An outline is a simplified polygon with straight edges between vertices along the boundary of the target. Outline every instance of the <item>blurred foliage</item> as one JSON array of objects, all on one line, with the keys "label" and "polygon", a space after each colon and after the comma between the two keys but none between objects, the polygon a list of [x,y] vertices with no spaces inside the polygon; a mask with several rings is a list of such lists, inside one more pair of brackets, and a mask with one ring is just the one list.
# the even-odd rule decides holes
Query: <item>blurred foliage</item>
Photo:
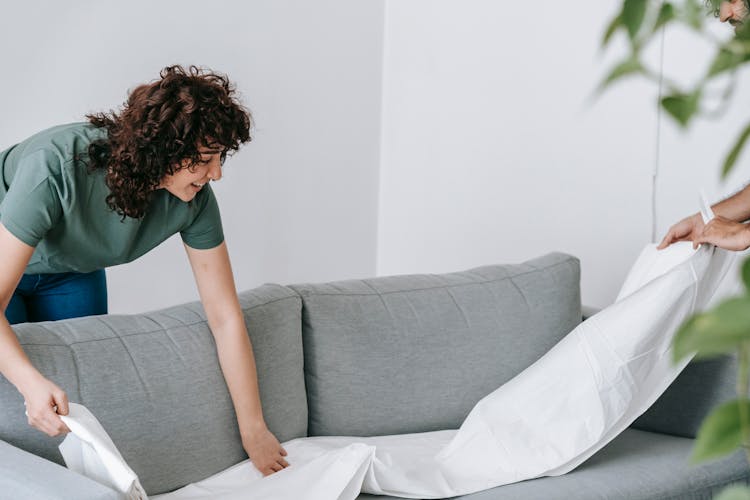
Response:
[{"label": "blurred foliage", "polygon": [[[601,45],[607,47],[618,32],[625,35],[629,49],[627,55],[611,69],[600,85],[600,92],[625,77],[639,75],[664,85],[663,94],[658,105],[681,127],[688,128],[698,116],[716,116],[706,110],[705,101],[708,85],[723,82],[724,90],[720,95],[723,107],[732,99],[739,69],[750,62],[750,28],[744,23],[737,28],[734,36],[721,40],[712,36],[706,26],[719,21],[715,19],[721,5],[719,0],[704,2],[698,0],[670,1],[642,0],[622,0],[620,10],[608,24]],[[712,309],[694,316],[681,326],[673,341],[674,362],[678,362],[692,356],[703,358],[738,352],[737,399],[725,403],[716,408],[706,417],[699,430],[691,459],[693,463],[719,458],[743,448],[750,464],[750,401],[748,392],[750,363],[750,258],[742,266],[742,277],[746,291],[740,296],[723,301]],[[714,47],[714,56],[708,61],[702,61],[705,67],[702,78],[691,88],[681,88],[659,69],[655,71],[645,63],[644,49],[671,26],[682,26],[698,37],[709,41]],[[735,165],[750,136],[750,119],[724,158],[721,167],[721,174],[724,179]],[[750,500],[750,489],[741,485],[726,487],[715,500]]]},{"label": "blurred foliage", "polygon": [[[706,27],[707,23],[716,23],[715,15],[721,2],[714,0],[706,2],[698,0],[670,1],[648,0],[622,0],[621,9],[608,24],[601,45],[606,48],[617,33],[624,33],[629,47],[627,55],[608,72],[600,86],[600,92],[625,77],[639,75],[657,81],[663,81],[664,91],[659,105],[683,128],[687,128],[697,116],[713,114],[704,105],[707,94],[706,87],[721,78],[725,88],[719,97],[723,104],[727,103],[733,95],[738,70],[750,62],[750,28],[743,24],[731,38],[721,40],[714,38]],[[691,88],[681,88],[659,70],[650,69],[644,60],[644,49],[661,36],[662,30],[679,24],[714,45],[714,56],[706,63],[702,78]],[[730,172],[750,136],[750,119],[723,160],[721,170],[723,177]]]}]

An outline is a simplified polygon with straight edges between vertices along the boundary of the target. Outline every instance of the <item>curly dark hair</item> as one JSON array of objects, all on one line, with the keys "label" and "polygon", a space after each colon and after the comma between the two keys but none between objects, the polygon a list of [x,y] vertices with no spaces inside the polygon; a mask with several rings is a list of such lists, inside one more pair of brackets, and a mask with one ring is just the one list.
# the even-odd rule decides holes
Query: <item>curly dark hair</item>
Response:
[{"label": "curly dark hair", "polygon": [[[107,205],[123,217],[142,218],[156,189],[166,174],[170,175],[183,168],[193,168],[200,160],[199,148],[208,147],[222,151],[222,162],[226,155],[237,151],[241,144],[251,141],[252,116],[237,100],[235,87],[226,76],[194,66],[187,68],[176,65],[165,67],[160,73],[160,79],[137,87],[131,91],[121,110],[89,114],[87,118],[93,125],[107,129],[107,138],[92,143],[88,148],[89,171],[104,169],[105,180],[111,192],[106,199]],[[182,164],[189,159],[187,167]]]}]

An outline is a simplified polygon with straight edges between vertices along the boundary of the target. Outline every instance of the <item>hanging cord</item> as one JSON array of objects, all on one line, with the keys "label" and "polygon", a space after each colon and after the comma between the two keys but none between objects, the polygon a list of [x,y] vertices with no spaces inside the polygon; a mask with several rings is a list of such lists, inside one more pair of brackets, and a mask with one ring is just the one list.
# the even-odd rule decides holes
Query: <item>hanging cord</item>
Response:
[{"label": "hanging cord", "polygon": [[652,216],[652,228],[651,241],[657,243],[657,189],[660,160],[660,151],[661,141],[660,141],[662,109],[661,103],[663,92],[664,58],[665,32],[665,26],[661,26],[661,32],[658,88],[657,114],[656,121],[656,142],[654,168],[652,174],[652,198],[651,202]]}]

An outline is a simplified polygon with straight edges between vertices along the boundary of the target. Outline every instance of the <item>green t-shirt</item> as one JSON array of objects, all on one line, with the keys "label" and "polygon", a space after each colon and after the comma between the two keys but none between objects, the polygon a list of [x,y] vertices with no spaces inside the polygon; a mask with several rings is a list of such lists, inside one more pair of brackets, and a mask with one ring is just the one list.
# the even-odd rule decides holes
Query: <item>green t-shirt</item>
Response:
[{"label": "green t-shirt", "polygon": [[0,221],[15,237],[36,248],[24,273],[88,272],[132,261],[146,253],[177,232],[188,246],[198,249],[209,249],[223,243],[223,234],[217,201],[207,183],[191,202],[184,202],[163,189],[157,190],[143,219],[124,218],[110,209],[105,200],[110,191],[105,182],[103,170],[88,173],[87,154],[90,142],[106,137],[106,131],[87,123],[75,123],[47,129],[0,153]]}]

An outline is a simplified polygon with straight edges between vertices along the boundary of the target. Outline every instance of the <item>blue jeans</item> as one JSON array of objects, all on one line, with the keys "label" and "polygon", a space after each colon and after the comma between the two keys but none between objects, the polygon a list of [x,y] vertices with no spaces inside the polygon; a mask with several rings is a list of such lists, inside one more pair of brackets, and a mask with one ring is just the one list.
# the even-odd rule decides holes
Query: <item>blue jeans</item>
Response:
[{"label": "blue jeans", "polygon": [[87,273],[24,274],[13,295],[5,313],[10,324],[56,320],[77,317],[103,314],[107,314],[107,295],[105,271],[103,269]]}]

